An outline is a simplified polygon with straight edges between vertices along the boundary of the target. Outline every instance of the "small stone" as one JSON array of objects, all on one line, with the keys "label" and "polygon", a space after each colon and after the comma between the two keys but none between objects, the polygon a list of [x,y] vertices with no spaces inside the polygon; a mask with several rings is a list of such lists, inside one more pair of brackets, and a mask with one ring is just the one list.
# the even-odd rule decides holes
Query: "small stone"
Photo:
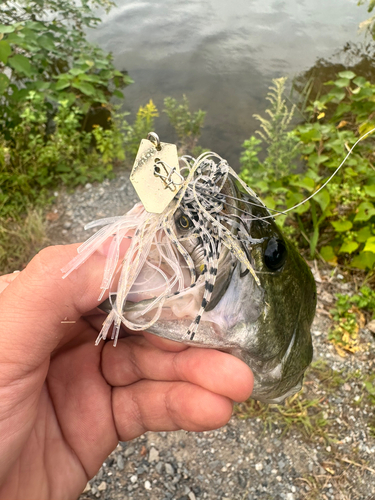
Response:
[{"label": "small stone", "polygon": [[163,468],[164,464],[162,462],[158,462],[155,467],[155,469],[160,476],[162,473]]},{"label": "small stone", "polygon": [[150,463],[154,462],[158,462],[159,460],[159,451],[152,447],[150,450],[148,460]]},{"label": "small stone", "polygon": [[335,300],[333,295],[327,292],[328,291],[323,291],[321,295],[320,294],[320,299],[324,302],[329,303],[327,304],[332,304],[334,301]]},{"label": "small stone", "polygon": [[258,472],[259,471],[263,470],[263,465],[262,463],[259,463],[255,464],[255,468]]},{"label": "small stone", "polygon": [[286,498],[286,500],[295,500],[295,497],[293,493],[287,493]]},{"label": "small stone", "polygon": [[87,483],[85,487],[85,488],[82,493],[85,493],[91,491],[91,487],[89,483]]},{"label": "small stone", "polygon": [[103,481],[99,484],[98,489],[98,491],[105,491],[107,489],[107,485],[105,481]]},{"label": "small stone", "polygon": [[189,500],[196,500],[196,498],[195,494],[191,491],[188,495]]},{"label": "small stone", "polygon": [[144,484],[145,489],[147,490],[151,490],[151,485],[150,481],[146,480]]},{"label": "small stone", "polygon": [[130,478],[130,480],[133,484],[136,483],[138,479],[137,475],[132,475]]},{"label": "small stone", "polygon": [[369,322],[366,326],[366,327],[371,333],[375,334],[375,320],[373,320]]},{"label": "small stone", "polygon": [[72,225],[72,223],[68,221],[63,224],[64,229],[70,229]]},{"label": "small stone", "polygon": [[238,481],[239,485],[242,489],[246,488],[247,482],[246,478],[240,474],[238,476]]},{"label": "small stone", "polygon": [[90,189],[92,186],[92,184],[90,183],[86,183],[85,187],[86,189]]},{"label": "small stone", "polygon": [[123,458],[121,454],[117,456],[117,467],[121,470],[123,470],[125,465],[124,459]]},{"label": "small stone", "polygon": [[347,383],[346,382],[343,386],[343,389],[348,392],[352,391],[351,390],[351,386]]},{"label": "small stone", "polygon": [[124,452],[124,456],[127,457],[128,457],[134,453],[135,452],[135,448],[133,446],[129,446],[131,447],[126,448]]},{"label": "small stone", "polygon": [[165,470],[166,474],[171,475],[173,475],[175,471],[174,470],[173,466],[169,463],[166,463],[165,466]]}]

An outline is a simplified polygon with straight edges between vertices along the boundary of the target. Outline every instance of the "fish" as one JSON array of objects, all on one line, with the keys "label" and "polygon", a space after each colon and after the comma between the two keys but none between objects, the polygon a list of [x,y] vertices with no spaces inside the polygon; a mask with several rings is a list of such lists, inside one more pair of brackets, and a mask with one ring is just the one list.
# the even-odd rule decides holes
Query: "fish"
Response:
[{"label": "fish", "polygon": [[[196,158],[185,156],[180,158],[182,186],[161,214],[148,213],[140,202],[124,216],[104,218],[89,224],[85,228],[102,227],[78,249],[78,255],[62,270],[65,277],[81,265],[107,241],[109,245],[99,299],[101,309],[108,313],[96,343],[107,339],[110,331],[115,346],[120,335],[121,325],[136,331],[146,331],[163,338],[202,348],[212,348],[227,352],[243,360],[252,370],[254,377],[254,387],[251,397],[261,402],[280,403],[301,389],[305,372],[312,360],[313,352],[310,328],[315,314],[317,294],[315,282],[310,269],[293,244],[285,237],[275,221],[277,214],[268,209],[256,194],[218,154],[209,151]],[[121,243],[128,238],[130,243],[125,256],[121,256]],[[103,302],[103,296],[109,292],[109,298]]]}]

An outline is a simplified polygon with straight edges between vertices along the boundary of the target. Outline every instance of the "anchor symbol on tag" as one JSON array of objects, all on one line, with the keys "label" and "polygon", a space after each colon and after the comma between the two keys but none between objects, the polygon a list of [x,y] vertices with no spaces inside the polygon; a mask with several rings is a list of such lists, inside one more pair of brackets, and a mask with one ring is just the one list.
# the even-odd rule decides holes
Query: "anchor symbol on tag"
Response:
[{"label": "anchor symbol on tag", "polygon": [[[172,167],[159,159],[160,158],[155,158],[154,171],[154,175],[162,179],[165,183],[166,187],[174,191],[178,191],[177,186],[181,186],[183,184],[184,180],[183,176],[177,172],[175,167]],[[177,175],[181,182],[177,182],[175,178]],[[165,174],[161,174],[163,167]]]}]

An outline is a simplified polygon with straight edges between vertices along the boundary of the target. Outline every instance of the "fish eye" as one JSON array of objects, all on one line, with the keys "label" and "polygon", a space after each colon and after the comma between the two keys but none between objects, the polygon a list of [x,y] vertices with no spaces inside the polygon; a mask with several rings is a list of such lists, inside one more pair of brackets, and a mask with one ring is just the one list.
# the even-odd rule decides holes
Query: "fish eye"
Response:
[{"label": "fish eye", "polygon": [[193,226],[192,222],[187,216],[183,215],[176,221],[181,229],[186,231],[187,230]]},{"label": "fish eye", "polygon": [[274,238],[270,238],[267,244],[264,254],[264,260],[266,267],[272,271],[276,271],[282,268],[285,262],[287,254],[287,250],[285,245],[283,241],[279,239]]}]

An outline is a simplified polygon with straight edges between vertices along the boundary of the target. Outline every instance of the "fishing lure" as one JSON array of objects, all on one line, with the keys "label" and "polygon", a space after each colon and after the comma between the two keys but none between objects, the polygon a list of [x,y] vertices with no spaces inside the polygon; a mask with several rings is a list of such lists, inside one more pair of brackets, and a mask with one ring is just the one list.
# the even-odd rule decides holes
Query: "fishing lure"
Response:
[{"label": "fishing lure", "polygon": [[[239,183],[251,197],[256,197],[255,193],[243,182],[223,158],[212,152],[204,153],[196,159],[186,156],[179,158],[171,152],[171,144],[161,143],[155,133],[151,133],[141,144],[131,175],[131,179],[141,199],[139,203],[125,215],[97,220],[86,225],[85,229],[103,226],[96,233],[78,248],[78,255],[62,270],[64,278],[82,264],[105,242],[110,241],[101,287],[99,302],[108,290],[112,309],[104,322],[96,343],[107,338],[109,330],[113,327],[111,337],[116,345],[122,323],[131,330],[146,330],[160,318],[164,302],[173,295],[185,293],[195,286],[202,287],[203,297],[199,311],[186,334],[193,340],[203,313],[210,302],[218,270],[219,255],[224,245],[254,277],[256,284],[260,284],[244,247],[260,241],[251,237],[242,220],[224,212],[226,197],[222,190],[229,176]],[[152,310],[153,316],[147,321],[136,322],[129,320],[124,312],[127,297],[138,290],[155,294],[153,300],[145,306],[140,316],[144,316]],[[183,243],[194,238],[200,241],[199,269]],[[130,238],[131,242],[125,257],[121,259],[120,247],[125,238]],[[153,289],[147,285],[157,273],[162,279],[162,284]],[[153,270],[148,279],[142,281],[141,271],[146,268]],[[118,273],[119,277],[115,293],[111,291]],[[190,282],[186,285],[186,277],[183,271],[188,268]],[[176,233],[176,214],[178,213],[179,237]],[[161,262],[168,265],[168,272],[162,269]],[[166,161],[167,156],[174,165]]]}]

